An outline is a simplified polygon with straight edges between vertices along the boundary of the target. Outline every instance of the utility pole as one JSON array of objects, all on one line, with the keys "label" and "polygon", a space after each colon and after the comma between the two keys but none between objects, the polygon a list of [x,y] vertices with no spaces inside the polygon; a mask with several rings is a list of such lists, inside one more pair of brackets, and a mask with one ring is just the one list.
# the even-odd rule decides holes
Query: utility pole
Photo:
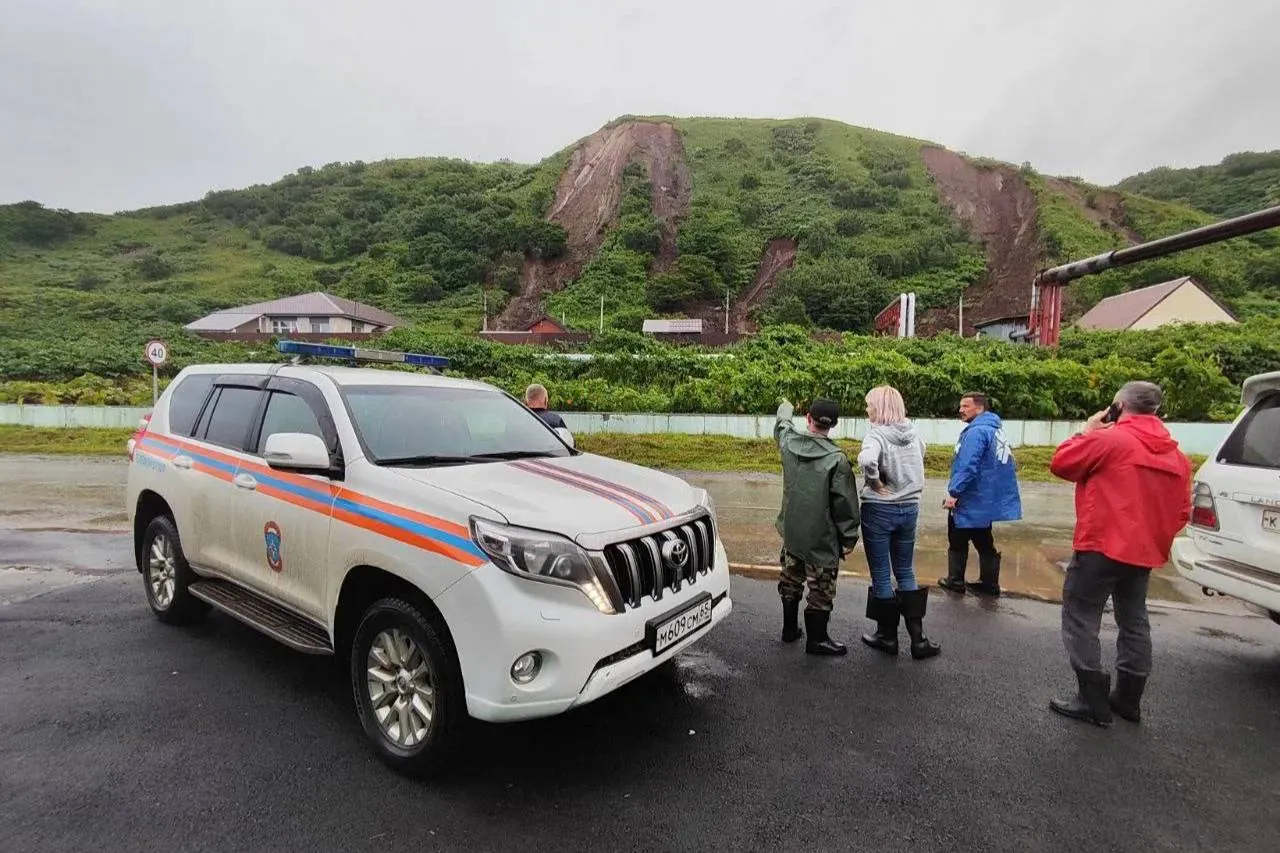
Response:
[{"label": "utility pole", "polygon": [[487,323],[488,316],[487,309],[487,290],[483,290],[483,309],[484,315],[482,323],[482,330],[486,331],[488,330]]},{"label": "utility pole", "polygon": [[725,322],[724,329],[726,336],[729,334],[730,320],[730,292],[728,287],[726,287],[725,302]]},{"label": "utility pole", "polygon": [[964,307],[963,294],[962,292],[959,301],[958,335],[963,338]]},{"label": "utility pole", "polygon": [[604,329],[604,311],[605,299],[603,293],[600,298],[599,330],[602,335]]}]

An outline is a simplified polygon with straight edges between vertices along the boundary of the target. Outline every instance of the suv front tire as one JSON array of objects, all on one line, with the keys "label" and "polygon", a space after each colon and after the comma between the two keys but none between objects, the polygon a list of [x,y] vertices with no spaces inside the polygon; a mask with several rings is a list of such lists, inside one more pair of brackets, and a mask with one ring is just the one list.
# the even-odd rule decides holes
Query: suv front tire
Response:
[{"label": "suv front tire", "polygon": [[466,714],[461,676],[456,658],[442,631],[413,604],[397,598],[384,598],[369,606],[355,631],[351,648],[350,673],[358,715],[365,731],[385,763],[408,776],[424,776],[443,769],[461,733]]}]

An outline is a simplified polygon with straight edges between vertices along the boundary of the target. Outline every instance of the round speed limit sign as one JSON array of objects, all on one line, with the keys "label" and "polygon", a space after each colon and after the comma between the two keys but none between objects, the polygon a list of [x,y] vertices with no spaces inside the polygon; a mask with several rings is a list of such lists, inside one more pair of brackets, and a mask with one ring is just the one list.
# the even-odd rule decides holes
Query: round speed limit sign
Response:
[{"label": "round speed limit sign", "polygon": [[163,341],[157,340],[150,340],[145,347],[145,354],[146,360],[154,366],[158,366],[166,362],[168,358],[168,353],[167,346]]}]

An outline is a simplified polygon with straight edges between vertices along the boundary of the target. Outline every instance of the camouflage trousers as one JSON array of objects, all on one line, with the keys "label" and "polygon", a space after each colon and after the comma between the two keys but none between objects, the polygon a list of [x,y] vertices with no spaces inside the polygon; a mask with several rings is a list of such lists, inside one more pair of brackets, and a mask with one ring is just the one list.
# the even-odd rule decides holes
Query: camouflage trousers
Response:
[{"label": "camouflage trousers", "polygon": [[808,609],[830,612],[833,608],[839,567],[822,568],[807,564],[783,550],[780,556],[781,575],[778,585],[779,596],[785,600],[799,600],[804,593],[807,581],[808,593],[806,604]]}]

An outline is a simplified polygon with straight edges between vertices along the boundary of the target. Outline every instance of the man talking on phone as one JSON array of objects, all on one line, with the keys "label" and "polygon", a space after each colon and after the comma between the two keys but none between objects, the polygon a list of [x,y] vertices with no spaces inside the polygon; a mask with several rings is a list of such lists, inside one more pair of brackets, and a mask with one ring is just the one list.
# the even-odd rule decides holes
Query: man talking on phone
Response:
[{"label": "man talking on phone", "polygon": [[[1159,386],[1148,382],[1131,382],[1120,388],[1110,408],[1091,417],[1082,431],[1059,446],[1051,462],[1052,474],[1075,483],[1076,522],[1073,549],[1063,588],[1062,635],[1068,656],[1077,677],[1078,691],[1075,697],[1051,700],[1051,708],[1061,715],[1107,727],[1115,714],[1136,724],[1140,718],[1140,703],[1152,665],[1152,648],[1146,600],[1151,570],[1166,564],[1173,539],[1190,519],[1192,466],[1157,415],[1164,397]],[[1115,691],[1110,693],[1111,677],[1103,668],[1099,632],[1107,598],[1112,599],[1118,632]]]}]

